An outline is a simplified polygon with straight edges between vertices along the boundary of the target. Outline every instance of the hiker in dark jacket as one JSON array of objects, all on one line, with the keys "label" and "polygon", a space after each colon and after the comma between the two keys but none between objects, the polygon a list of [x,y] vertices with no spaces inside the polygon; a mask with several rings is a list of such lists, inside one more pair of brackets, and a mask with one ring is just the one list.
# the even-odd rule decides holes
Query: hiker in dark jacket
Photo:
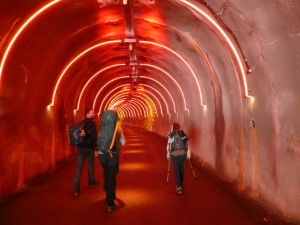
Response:
[{"label": "hiker in dark jacket", "polygon": [[88,183],[89,187],[93,187],[97,185],[99,182],[94,180],[94,156],[97,155],[96,147],[97,145],[97,135],[96,126],[94,121],[95,113],[93,109],[87,109],[85,112],[85,118],[84,120],[85,124],[84,129],[81,130],[80,134],[83,138],[83,142],[77,146],[77,166],[73,183],[74,198],[75,197],[79,196],[80,190],[80,180],[84,163],[85,158],[87,159],[88,165]]},{"label": "hiker in dark jacket", "polygon": [[173,126],[172,132],[168,134],[167,154],[167,158],[168,160],[172,159],[176,184],[176,190],[177,194],[182,194],[183,183],[184,179],[184,167],[186,159],[190,159],[190,152],[188,148],[188,138],[184,131],[180,129],[180,125],[179,124],[175,122]]}]

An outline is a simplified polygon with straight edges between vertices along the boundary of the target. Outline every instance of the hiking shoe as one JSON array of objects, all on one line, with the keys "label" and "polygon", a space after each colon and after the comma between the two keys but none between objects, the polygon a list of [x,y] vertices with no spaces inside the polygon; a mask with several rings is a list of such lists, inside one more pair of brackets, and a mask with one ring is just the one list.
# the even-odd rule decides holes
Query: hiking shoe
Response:
[{"label": "hiking shoe", "polygon": [[98,185],[99,183],[99,181],[95,181],[94,183],[90,184],[89,183],[89,188],[92,188]]},{"label": "hiking shoe", "polygon": [[110,213],[114,211],[115,207],[116,206],[108,206],[107,208],[107,212]]},{"label": "hiking shoe", "polygon": [[176,189],[176,193],[180,195],[182,194],[182,188],[181,187],[177,187]]}]

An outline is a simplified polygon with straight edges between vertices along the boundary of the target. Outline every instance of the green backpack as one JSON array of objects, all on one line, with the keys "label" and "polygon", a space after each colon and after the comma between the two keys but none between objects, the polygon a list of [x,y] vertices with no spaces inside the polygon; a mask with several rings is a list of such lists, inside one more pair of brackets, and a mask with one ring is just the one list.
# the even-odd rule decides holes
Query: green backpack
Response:
[{"label": "green backpack", "polygon": [[107,110],[103,112],[100,124],[100,131],[97,140],[97,150],[103,153],[111,151],[115,141],[115,138],[117,130],[118,115],[116,111],[111,110]]}]

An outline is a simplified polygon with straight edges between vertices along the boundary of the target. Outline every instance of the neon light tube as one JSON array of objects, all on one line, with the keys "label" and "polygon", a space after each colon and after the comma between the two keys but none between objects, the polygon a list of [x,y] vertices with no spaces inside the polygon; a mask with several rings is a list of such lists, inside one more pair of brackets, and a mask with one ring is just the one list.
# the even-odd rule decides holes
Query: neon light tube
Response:
[{"label": "neon light tube", "polygon": [[92,76],[85,84],[80,93],[77,103],[77,108],[74,110],[77,111],[79,109],[80,105],[80,103],[83,93],[88,85],[95,77],[99,75],[103,72],[107,70],[112,68],[121,66],[125,66],[127,64],[121,63],[123,64],[116,64],[108,66],[100,70],[93,75]]},{"label": "neon light tube", "polygon": [[162,72],[170,78],[176,85],[180,91],[180,93],[181,93],[184,104],[185,110],[188,110],[186,100],[184,93],[182,89],[176,80],[166,71],[157,66],[156,66],[149,64],[140,64],[140,66],[144,66],[154,68]]},{"label": "neon light tube", "polygon": [[111,83],[119,79],[126,79],[126,78],[130,79],[130,76],[120,76],[122,77],[118,77],[111,80],[101,87],[101,88],[97,93],[95,99],[94,97],[93,108],[95,108],[96,102],[98,98],[98,97],[103,89]]},{"label": "neon light tube", "polygon": [[161,47],[171,52],[175,55],[188,67],[194,78],[198,89],[200,102],[201,106],[204,106],[202,95],[200,84],[195,73],[191,67],[183,57],[176,52],[170,48],[161,44],[155,43],[156,42],[146,41],[140,40],[139,43],[148,44],[149,44]]},{"label": "neon light tube", "polygon": [[60,83],[62,79],[66,73],[69,68],[79,59],[87,53],[92,50],[99,47],[110,44],[115,43],[121,43],[121,40],[113,40],[111,41],[103,42],[99,44],[94,45],[91,47],[85,50],[78,55],[73,59],[71,61],[65,68],[62,73],[61,73],[57,82],[56,83],[52,96],[52,100],[49,106],[54,106],[56,93]]},{"label": "neon light tube", "polygon": [[[148,79],[155,82],[161,86],[168,94],[171,99],[171,100],[173,104],[174,109],[174,113],[176,113],[176,107],[175,102],[172,96],[166,87],[158,81],[152,78],[144,76],[140,76],[141,77],[139,78]],[[141,83],[140,85],[142,85]]]},{"label": "neon light tube", "polygon": [[9,43],[4,53],[3,57],[1,61],[0,68],[0,85],[4,66],[7,57],[12,47],[19,36],[31,22],[41,14],[52,6],[62,1],[63,0],[55,0],[48,3],[34,13],[33,15],[28,18],[18,30]]},{"label": "neon light tube", "polygon": [[191,9],[197,12],[201,15],[201,20],[202,18],[206,19],[205,21],[212,25],[218,32],[219,30],[219,34],[223,37],[233,53],[234,57],[236,60],[238,64],[238,67],[241,73],[244,87],[244,94],[246,97],[250,97],[248,94],[248,89],[247,85],[246,76],[243,65],[242,60],[241,60],[236,48],[228,36],[222,28],[217,23],[214,19],[205,12],[191,3],[185,0],[174,0],[181,3]]}]

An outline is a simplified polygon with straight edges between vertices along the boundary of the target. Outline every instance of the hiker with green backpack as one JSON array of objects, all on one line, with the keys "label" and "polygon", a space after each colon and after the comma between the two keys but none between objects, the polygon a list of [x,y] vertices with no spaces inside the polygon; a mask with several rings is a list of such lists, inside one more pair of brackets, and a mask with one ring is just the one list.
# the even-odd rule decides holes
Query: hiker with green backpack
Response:
[{"label": "hiker with green backpack", "polygon": [[125,145],[126,141],[120,124],[117,112],[112,110],[107,110],[103,112],[102,117],[100,124],[100,129],[97,141],[97,149],[99,153],[98,157],[101,164],[103,168],[104,178],[104,189],[106,193],[107,212],[111,212],[115,209],[115,205],[114,201],[116,198],[116,177],[119,171],[119,159],[120,147]]},{"label": "hiker with green backpack", "polygon": [[[168,133],[167,155],[168,160],[172,159],[176,186],[176,190],[177,194],[182,194],[183,183],[184,179],[184,167],[186,159],[190,160],[190,152],[188,148],[188,138],[184,131],[180,129],[180,125],[176,122],[172,125],[172,132]],[[169,171],[169,166],[168,169]]]}]

